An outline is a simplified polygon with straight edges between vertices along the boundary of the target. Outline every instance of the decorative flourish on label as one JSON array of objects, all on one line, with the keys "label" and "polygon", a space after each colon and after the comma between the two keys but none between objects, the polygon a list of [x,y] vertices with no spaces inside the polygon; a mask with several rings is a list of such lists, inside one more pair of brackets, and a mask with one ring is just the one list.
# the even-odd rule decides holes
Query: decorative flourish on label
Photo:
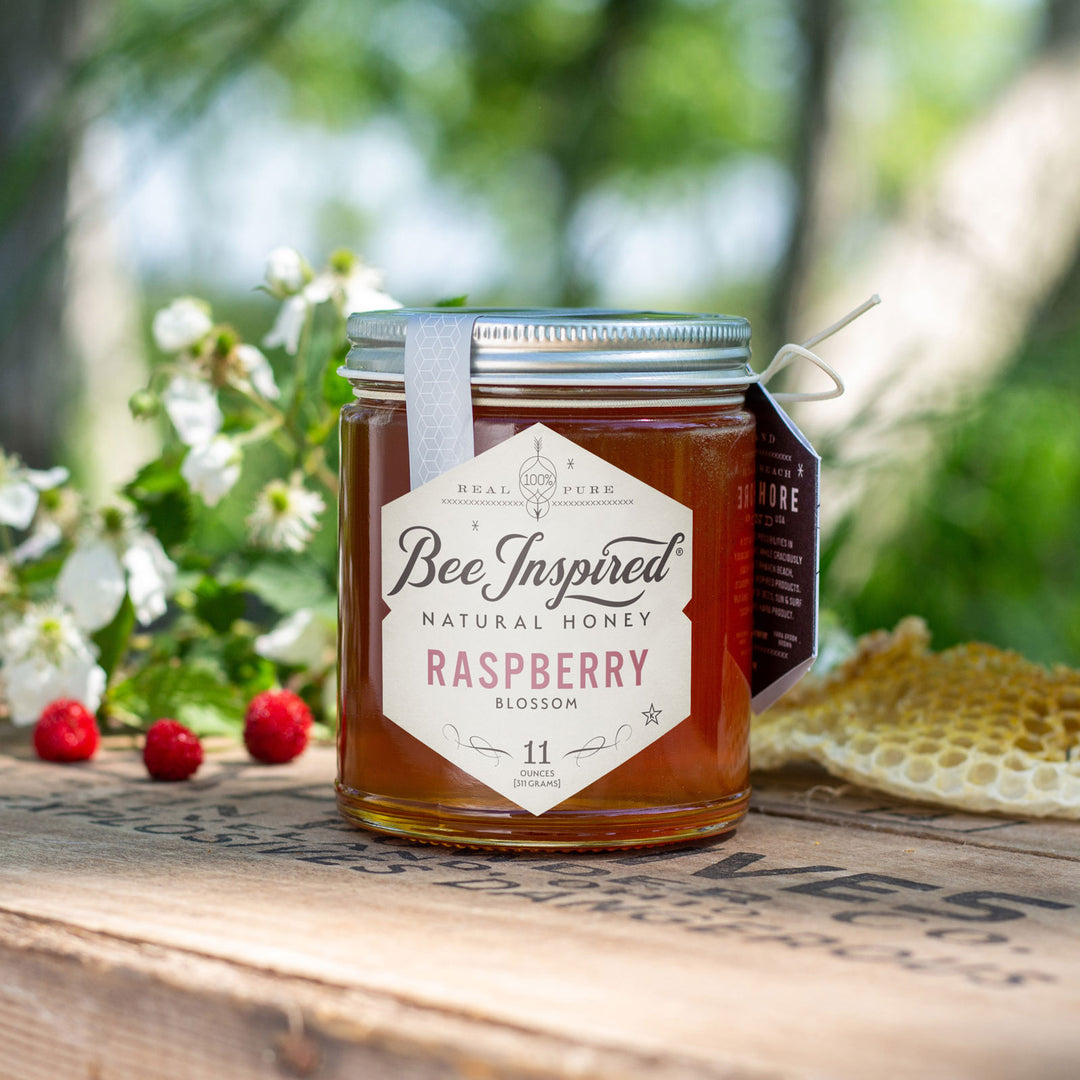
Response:
[{"label": "decorative flourish on label", "polygon": [[617,730],[612,740],[607,741],[605,736],[601,735],[594,736],[584,746],[568,752],[563,755],[564,758],[573,757],[576,764],[580,766],[583,760],[590,758],[602,750],[616,749],[621,743],[631,740],[633,730],[630,724],[622,724]]},{"label": "decorative flourish on label", "polygon": [[446,724],[443,729],[443,735],[460,749],[468,749],[476,751],[479,755],[494,761],[497,766],[502,760],[502,756],[511,757],[510,752],[496,747],[481,736],[474,735],[468,737],[467,741],[463,741],[457,728],[452,724]]},{"label": "decorative flourish on label", "polygon": [[550,511],[552,497],[555,493],[557,477],[555,466],[549,459],[541,455],[542,438],[536,437],[534,441],[535,455],[524,462],[519,469],[519,487],[526,500],[526,508],[532,518],[538,520]]}]

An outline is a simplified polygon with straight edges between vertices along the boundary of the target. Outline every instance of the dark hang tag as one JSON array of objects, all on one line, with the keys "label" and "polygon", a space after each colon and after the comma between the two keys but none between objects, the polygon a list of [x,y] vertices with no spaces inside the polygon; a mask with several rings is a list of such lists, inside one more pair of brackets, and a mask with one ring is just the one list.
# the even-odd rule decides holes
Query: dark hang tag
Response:
[{"label": "dark hang tag", "polygon": [[820,457],[773,397],[756,383],[746,394],[747,407],[755,414],[757,425],[754,590],[752,670],[752,708],[756,714],[769,707],[809,670],[817,654]]}]

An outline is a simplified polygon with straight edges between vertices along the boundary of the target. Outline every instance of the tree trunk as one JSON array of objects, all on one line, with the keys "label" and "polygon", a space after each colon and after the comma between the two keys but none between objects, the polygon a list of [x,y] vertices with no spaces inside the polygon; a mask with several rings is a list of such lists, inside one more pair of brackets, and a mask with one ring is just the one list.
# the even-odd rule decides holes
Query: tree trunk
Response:
[{"label": "tree trunk", "polygon": [[829,99],[842,13],[840,0],[808,0],[796,7],[805,53],[804,65],[798,90],[791,170],[796,183],[796,197],[787,242],[772,285],[767,312],[762,355],[771,356],[780,345],[791,340],[791,329],[809,267],[812,245],[812,209],[817,202],[828,123]]},{"label": "tree trunk", "polygon": [[7,0],[0,8],[0,173],[4,178],[5,197],[0,208],[0,445],[38,467],[54,463],[72,393],[72,380],[63,345],[64,236],[69,171],[75,126],[71,117],[53,114],[83,22],[87,0]]}]

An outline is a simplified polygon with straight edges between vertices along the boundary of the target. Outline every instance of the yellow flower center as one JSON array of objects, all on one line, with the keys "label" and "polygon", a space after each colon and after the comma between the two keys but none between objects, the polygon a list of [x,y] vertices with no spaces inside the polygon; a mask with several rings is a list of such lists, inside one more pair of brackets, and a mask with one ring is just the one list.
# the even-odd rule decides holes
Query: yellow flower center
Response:
[{"label": "yellow flower center", "polygon": [[39,625],[38,637],[41,650],[48,658],[54,662],[58,660],[63,650],[64,638],[64,627],[57,617],[48,617],[43,619]]}]

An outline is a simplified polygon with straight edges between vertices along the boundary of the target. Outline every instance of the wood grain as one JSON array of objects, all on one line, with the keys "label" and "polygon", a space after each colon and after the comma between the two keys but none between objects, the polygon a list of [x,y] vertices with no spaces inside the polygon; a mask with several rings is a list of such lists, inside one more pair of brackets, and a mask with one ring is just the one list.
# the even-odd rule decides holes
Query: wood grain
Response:
[{"label": "wood grain", "polygon": [[1073,1077],[1080,1048],[1080,857],[1075,826],[940,814],[857,791],[825,792],[818,773],[760,778],[755,811],[730,841],[678,850],[565,857],[477,853],[403,843],[355,831],[337,818],[330,789],[333,753],[318,747],[290,766],[266,769],[220,753],[187,785],[152,784],[130,751],[112,750],[91,766],[60,768],[8,755],[0,758],[0,1077],[233,1077],[293,1075],[324,1077],[867,1077]]}]

